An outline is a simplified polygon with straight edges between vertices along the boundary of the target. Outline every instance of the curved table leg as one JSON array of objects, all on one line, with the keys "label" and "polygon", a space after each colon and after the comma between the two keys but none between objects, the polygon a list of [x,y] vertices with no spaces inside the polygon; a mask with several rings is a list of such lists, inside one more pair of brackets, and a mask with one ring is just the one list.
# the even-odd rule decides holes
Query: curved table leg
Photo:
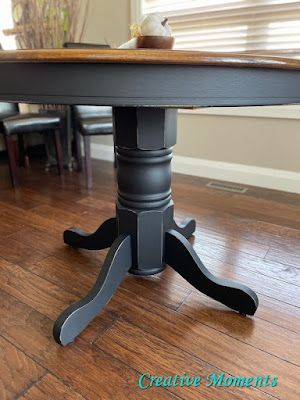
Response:
[{"label": "curved table leg", "polygon": [[105,221],[94,233],[90,234],[87,233],[78,228],[70,228],[64,232],[64,242],[69,245],[75,248],[79,248],[91,250],[98,250],[106,248],[111,246],[114,240],[117,238],[118,234],[117,222],[116,218],[112,218]]},{"label": "curved table leg", "polygon": [[177,224],[174,220],[173,223],[173,229],[183,235],[187,239],[191,237],[195,231],[196,227],[196,221],[193,219],[189,218],[185,218],[180,224]]},{"label": "curved table leg", "polygon": [[257,296],[251,289],[244,285],[227,280],[218,278],[213,275],[208,271],[199,258],[190,243],[179,233],[173,230],[166,232],[165,247],[165,262],[173,268],[184,278],[197,289],[203,293],[229,307],[243,314],[254,315],[258,305],[258,300]]},{"label": "curved table leg", "polygon": [[85,297],[77,302],[69,306],[59,317],[56,321],[53,330],[55,341],[64,346],[73,341],[97,315],[104,307],[110,299],[120,284],[130,268],[132,264],[131,239],[130,235],[120,235],[113,243],[108,253],[95,285]]}]

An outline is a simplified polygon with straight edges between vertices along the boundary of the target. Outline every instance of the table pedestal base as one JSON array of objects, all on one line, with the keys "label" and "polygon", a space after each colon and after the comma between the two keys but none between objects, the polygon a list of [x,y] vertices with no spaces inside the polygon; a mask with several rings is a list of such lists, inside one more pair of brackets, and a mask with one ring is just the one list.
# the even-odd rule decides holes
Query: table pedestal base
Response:
[{"label": "table pedestal base", "polygon": [[[54,338],[60,345],[66,345],[74,340],[106,305],[128,272],[137,275],[150,275],[162,272],[167,264],[174,269],[193,286],[206,295],[243,314],[253,315],[258,307],[258,299],[255,293],[246,286],[215,277],[205,267],[187,239],[195,232],[195,220],[186,220],[182,225],[177,225],[174,220],[174,206],[171,197],[171,171],[172,147],[176,140],[176,110],[129,108],[130,109],[115,109],[115,138],[117,149],[117,162],[118,196],[116,206],[117,216],[106,221],[92,234],[88,234],[74,227],[64,232],[64,242],[72,247],[95,250],[110,248],[95,285],[85,297],[67,308],[57,320],[54,326]],[[153,130],[152,136],[149,130]]]},{"label": "table pedestal base", "polygon": [[162,271],[167,263],[173,268],[194,287],[203,293],[233,309],[243,314],[253,315],[258,307],[258,299],[256,295],[251,289],[244,285],[217,278],[208,271],[186,238],[192,235],[196,224],[191,219],[186,225],[178,227],[174,221],[174,228],[165,232],[165,249],[162,266],[151,269],[144,273],[132,267],[133,260],[132,251],[132,241],[130,235],[116,235],[117,222],[115,218],[107,220],[95,233],[89,235],[77,229],[65,230],[64,237],[65,243],[73,247],[98,250],[111,246],[94,287],[86,296],[66,309],[57,320],[54,327],[54,337],[57,342],[64,346],[73,341],[106,305],[128,272],[143,275],[153,274]]}]

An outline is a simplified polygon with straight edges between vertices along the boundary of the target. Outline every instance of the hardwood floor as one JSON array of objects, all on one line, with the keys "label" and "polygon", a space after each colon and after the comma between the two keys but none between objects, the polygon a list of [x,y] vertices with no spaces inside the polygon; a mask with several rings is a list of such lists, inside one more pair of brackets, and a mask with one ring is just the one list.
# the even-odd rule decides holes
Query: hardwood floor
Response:
[{"label": "hardwood floor", "polygon": [[[191,241],[202,260],[211,271],[217,275],[245,283],[257,292],[261,304],[254,318],[244,318],[196,291],[174,271],[169,268],[157,276],[145,277],[128,276],[106,308],[73,343],[65,348],[58,346],[52,338],[53,323],[62,310],[86,293],[94,282],[107,251],[92,252],[73,250],[62,243],[62,230],[74,225],[93,232],[104,219],[114,215],[114,172],[111,163],[96,161],[94,165],[94,190],[86,192],[83,175],[67,172],[61,182],[55,171],[47,174],[40,163],[32,163],[30,170],[21,170],[21,187],[15,191],[11,190],[6,163],[0,164],[0,399],[45,400],[175,399],[232,400],[298,400],[300,396],[299,381],[300,367],[300,196],[252,187],[243,195],[212,189],[205,186],[208,180],[182,175],[173,175],[173,194],[178,219],[188,216],[197,219],[197,229]],[[213,373],[237,376],[278,376],[278,386],[206,388],[205,377]],[[166,376],[178,374],[200,375],[203,380],[199,387],[185,386],[139,390],[138,381],[141,373]]]}]

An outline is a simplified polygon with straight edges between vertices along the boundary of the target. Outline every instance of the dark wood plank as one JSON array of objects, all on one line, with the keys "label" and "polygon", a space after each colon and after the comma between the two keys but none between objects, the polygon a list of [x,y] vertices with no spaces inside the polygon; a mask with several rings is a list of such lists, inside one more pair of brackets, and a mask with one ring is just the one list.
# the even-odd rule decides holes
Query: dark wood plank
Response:
[{"label": "dark wood plank", "polygon": [[77,300],[77,298],[72,294],[62,290],[57,286],[46,280],[25,270],[17,265],[10,263],[0,258],[0,288],[9,294],[38,310],[50,318],[55,319],[58,314],[63,310],[65,306]]},{"label": "dark wood plank", "polygon": [[[207,243],[197,243],[193,246],[200,257],[208,257],[233,266],[238,267],[237,270],[244,269],[272,278],[279,279],[283,281],[291,283],[295,285],[300,285],[300,271],[296,264],[296,260],[297,256],[289,255],[285,252],[285,257],[281,252],[281,258],[277,259],[274,257],[274,253],[271,252],[269,257],[262,258],[252,254],[247,254],[242,251],[237,250],[232,250],[226,247],[215,244],[211,245]],[[289,259],[291,263],[287,263]],[[292,262],[295,265],[291,265]]]},{"label": "dark wood plank", "polygon": [[15,224],[6,216],[2,214],[0,217],[1,218],[0,231],[0,237],[7,237],[17,232],[23,228],[25,226],[19,223]]},{"label": "dark wood plank", "polygon": [[14,225],[14,221],[18,222],[22,221],[21,229],[22,228],[29,226],[36,229],[41,230],[45,232],[57,235],[61,235],[65,228],[65,224],[61,221],[50,221],[52,220],[38,215],[29,210],[28,211],[22,210],[16,207],[11,207],[7,208],[6,205],[0,205],[3,210],[2,216],[7,220],[11,220]]},{"label": "dark wood plank", "polygon": [[47,253],[45,253],[32,247],[27,245],[20,241],[17,241],[11,238],[2,239],[0,241],[0,253],[1,257],[9,262],[25,267],[29,267],[35,263],[40,261],[44,258],[47,257]]},{"label": "dark wood plank", "polygon": [[19,400],[58,400],[62,399],[67,400],[84,400],[84,397],[67,386],[51,374],[47,372],[47,374],[28,390],[23,396],[19,397]]},{"label": "dark wood plank", "polygon": [[260,294],[259,298],[260,302],[260,306],[257,311],[256,316],[272,323],[280,326],[290,330],[294,332],[300,333],[300,308],[296,307],[290,305],[268,297]]},{"label": "dark wood plank", "polygon": [[33,191],[32,190],[29,194],[25,188],[21,186],[17,191],[13,191],[10,189],[5,189],[1,191],[1,202],[2,202],[8,205],[13,205],[19,208],[26,210],[37,206],[49,201],[49,198],[43,197],[40,194]]},{"label": "dark wood plank", "polygon": [[32,385],[42,376],[45,374],[45,370],[33,360],[6,340],[0,336],[0,349],[1,359],[0,366],[1,370],[0,379],[0,398],[3,400],[13,400],[25,391]]},{"label": "dark wood plank", "polygon": [[289,270],[295,268],[300,268],[300,251],[298,252],[294,252],[292,253],[288,251],[284,251],[284,249],[280,248],[271,247],[266,256],[265,257],[266,260],[270,260],[270,261],[283,263],[288,266],[290,266]]},{"label": "dark wood plank", "polygon": [[[300,250],[300,233],[299,229],[294,229],[287,227],[263,221],[257,220],[254,218],[241,218],[223,211],[221,207],[219,211],[210,210],[210,209],[197,206],[194,199],[193,205],[188,207],[190,216],[196,216],[197,222],[197,229],[200,233],[202,228],[208,229],[219,234],[232,236],[236,238],[240,238],[243,241],[257,242],[266,246],[272,246],[279,247],[284,246],[284,248],[292,253]],[[177,208],[177,214],[184,215],[184,208]],[[195,210],[191,212],[193,206]]]},{"label": "dark wood plank", "polygon": [[36,216],[37,218],[48,219],[55,223],[60,224],[63,220],[66,228],[76,225],[80,225],[82,229],[89,230],[93,231],[97,229],[100,224],[102,220],[101,216],[100,212],[97,220],[95,217],[95,212],[91,213],[85,212],[81,214],[76,214],[68,211],[69,206],[65,205],[64,209],[59,208],[54,206],[47,205],[44,205],[31,209],[28,214]]},{"label": "dark wood plank", "polygon": [[[203,248],[207,246],[211,247],[216,246],[218,249],[219,245],[221,249],[228,249],[239,253],[243,253],[257,256],[262,258],[265,257],[270,247],[270,246],[256,242],[248,240],[244,240],[238,237],[231,236],[231,235],[209,229],[202,227],[200,229],[196,227],[196,231],[191,241],[194,245],[199,246]],[[179,222],[183,218],[177,218]]]},{"label": "dark wood plank", "polygon": [[[62,234],[52,234],[49,232],[47,232],[30,227],[26,227],[11,235],[10,234],[10,239],[12,239],[16,242],[42,253],[48,256],[60,251],[65,247],[63,242],[63,238]],[[2,255],[3,258],[3,252]]]},{"label": "dark wood plank", "polygon": [[180,183],[178,186],[178,193],[175,192],[175,197],[180,201],[184,198],[182,194],[188,191],[190,192],[190,196],[197,197],[198,201],[198,206],[216,210],[220,210],[240,217],[251,218],[263,221],[293,228],[299,228],[300,222],[299,209],[299,205],[289,204],[271,199],[265,199],[260,197],[256,197],[246,194],[239,194],[228,192],[221,190],[212,189],[202,185],[196,185],[191,188],[189,183]]},{"label": "dark wood plank", "polygon": [[100,198],[95,196],[88,196],[78,201],[77,203],[86,206],[98,209],[105,213],[111,213],[112,216],[115,212],[115,205],[112,200],[112,196],[109,196],[109,200],[105,200],[105,195],[107,195],[107,192],[104,188],[105,192],[104,196]]}]

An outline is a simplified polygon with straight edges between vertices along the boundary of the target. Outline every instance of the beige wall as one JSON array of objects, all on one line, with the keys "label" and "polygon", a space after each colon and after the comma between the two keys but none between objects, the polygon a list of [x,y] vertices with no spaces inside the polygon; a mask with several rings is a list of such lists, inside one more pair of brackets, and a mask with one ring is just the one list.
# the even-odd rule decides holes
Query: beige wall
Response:
[{"label": "beige wall", "polygon": [[84,37],[84,41],[95,43],[108,43],[111,47],[116,47],[129,39],[130,9],[130,0],[90,0],[90,8],[88,17],[88,21]]},{"label": "beige wall", "polygon": [[[178,122],[178,143],[175,149],[175,154],[183,156],[264,167],[300,172],[300,120],[294,120],[262,118],[234,117],[230,116],[198,115],[180,114]],[[92,8],[90,13],[86,39],[91,41],[102,42],[105,37],[110,44],[119,44],[128,39],[128,28],[130,21],[130,0],[92,0]],[[111,137],[99,137],[94,139],[97,143],[112,144]]]},{"label": "beige wall", "polygon": [[235,163],[280,169],[300,172],[300,120],[292,120],[265,118],[229,117],[218,116],[180,115],[178,123],[178,144],[175,148],[175,154],[191,157]]}]

